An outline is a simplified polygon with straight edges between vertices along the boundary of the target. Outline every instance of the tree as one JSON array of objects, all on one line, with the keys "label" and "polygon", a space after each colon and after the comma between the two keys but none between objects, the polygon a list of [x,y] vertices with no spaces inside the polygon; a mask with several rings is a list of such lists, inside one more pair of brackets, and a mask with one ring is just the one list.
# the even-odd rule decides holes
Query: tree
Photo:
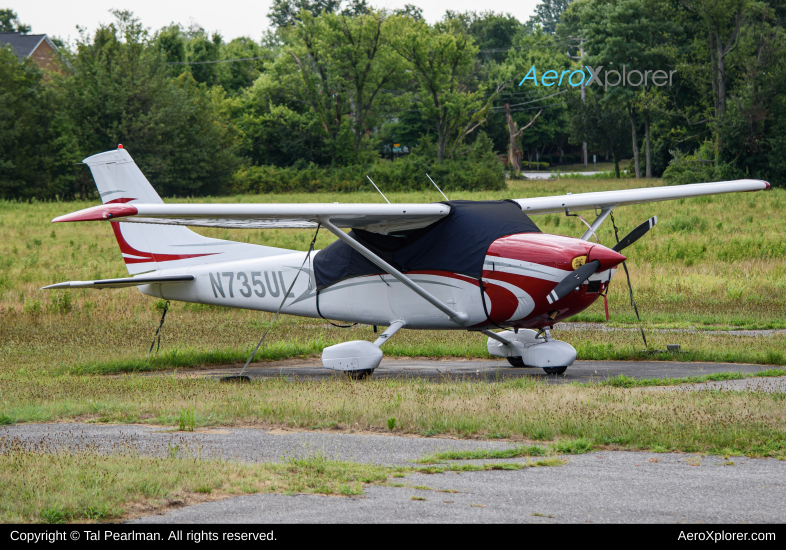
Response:
[{"label": "tree", "polygon": [[29,33],[31,30],[31,26],[21,23],[15,11],[8,9],[0,9],[0,32],[14,32]]},{"label": "tree", "polygon": [[302,11],[297,25],[290,35],[291,43],[287,49],[286,62],[293,62],[300,81],[297,92],[318,117],[328,138],[338,141],[346,124],[352,135],[351,147],[356,155],[360,150],[362,140],[376,124],[385,109],[383,104],[390,98],[381,93],[383,89],[396,83],[403,71],[389,45],[388,17],[381,12],[355,17],[324,13],[319,17],[314,17],[308,12]]},{"label": "tree", "polygon": [[[670,43],[681,35],[681,28],[673,22],[670,6],[666,2],[642,0],[590,0],[582,4],[580,14],[583,36],[588,40],[587,49],[590,55],[585,63],[595,68],[602,66],[606,71],[615,70],[622,72],[623,67],[628,71],[665,70],[670,62]],[[641,178],[640,157],[637,130],[640,103],[636,93],[652,87],[653,83],[642,78],[639,85],[632,85],[630,79],[626,84],[610,88],[605,103],[615,101],[626,106],[629,116],[636,178]],[[649,150],[649,118],[645,117],[646,150]],[[649,155],[646,160],[646,173],[652,174]]]},{"label": "tree", "polygon": [[702,19],[706,27],[712,73],[712,85],[715,104],[716,117],[720,122],[725,117],[726,111],[728,77],[726,67],[726,57],[737,48],[741,29],[752,4],[751,0],[700,0],[692,1],[680,0],[682,5]]},{"label": "tree", "polygon": [[543,0],[535,9],[536,13],[529,19],[528,26],[531,30],[535,25],[539,25],[546,34],[555,34],[562,14],[574,0]]},{"label": "tree", "polygon": [[626,149],[625,144],[629,135],[629,129],[625,110],[621,109],[619,105],[612,101],[604,104],[604,95],[600,92],[588,92],[584,102],[575,93],[569,94],[568,102],[574,114],[570,119],[571,141],[576,144],[584,142],[599,146],[612,154],[616,177],[620,178],[619,162],[623,153]]},{"label": "tree", "polygon": [[430,28],[425,22],[397,17],[393,34],[392,44],[397,53],[408,63],[414,77],[413,84],[419,89],[413,98],[425,116],[432,121],[438,138],[438,163],[449,157],[465,137],[484,122],[494,99],[501,86],[484,99],[484,91],[473,78],[478,70],[476,56],[478,51],[461,20],[453,19],[443,21]]},{"label": "tree", "polygon": [[73,195],[73,153],[76,148],[76,143],[67,113],[67,106],[54,92],[52,87],[45,85],[43,72],[33,63],[20,64],[15,54],[9,48],[0,48],[0,198],[8,199],[51,198],[56,197],[67,198]]},{"label": "tree", "polygon": [[339,8],[342,0],[273,0],[273,2],[267,16],[272,26],[278,28],[296,25],[301,11],[307,11],[316,17],[323,12],[328,13],[335,13]]},{"label": "tree", "polygon": [[233,127],[222,113],[224,100],[222,90],[201,85],[186,71],[174,80],[159,48],[153,47],[146,30],[130,12],[115,11],[116,22],[99,27],[92,38],[83,34],[76,44],[76,54],[70,59],[75,71],[52,85],[67,107],[79,148],[71,162],[89,155],[115,148],[120,142],[132,153],[136,162],[161,194],[182,196],[215,194],[223,191],[237,165]]},{"label": "tree", "polygon": [[[502,63],[516,40],[524,31],[524,27],[519,20],[510,14],[496,13],[489,11],[479,13],[469,12],[462,16],[468,20],[468,32],[478,47],[484,60]],[[461,19],[462,15],[454,14],[454,19]]]},{"label": "tree", "polygon": [[[561,150],[561,142],[567,134],[567,110],[565,100],[565,91],[571,87],[564,81],[561,87],[558,80],[552,80],[550,87],[545,85],[542,78],[549,69],[558,75],[571,68],[571,63],[560,46],[555,44],[552,36],[545,34],[539,29],[529,34],[520,36],[515,42],[516,48],[510,52],[504,64],[500,66],[500,80],[511,82],[514,86],[511,90],[501,93],[498,101],[511,104],[512,120],[522,127],[538,112],[543,110],[536,123],[520,134],[521,149],[526,150],[530,161],[535,161],[538,155],[543,155],[547,148],[557,146]],[[494,110],[500,111],[505,107],[497,105]],[[513,147],[509,144],[508,151]],[[510,123],[506,121],[508,128]]]}]

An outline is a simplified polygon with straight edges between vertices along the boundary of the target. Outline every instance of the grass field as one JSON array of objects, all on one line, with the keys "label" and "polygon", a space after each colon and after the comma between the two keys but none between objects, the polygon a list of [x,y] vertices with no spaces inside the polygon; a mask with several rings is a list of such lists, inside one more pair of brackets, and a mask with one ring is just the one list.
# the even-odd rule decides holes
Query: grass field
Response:
[{"label": "grass field", "polygon": [[[0,425],[54,421],[146,423],[186,428],[226,425],[286,426],[297,429],[359,431],[549,441],[552,453],[584,452],[598,447],[786,457],[786,409],[783,395],[752,392],[653,392],[638,386],[695,382],[701,379],[640,381],[619,377],[600,384],[557,386],[519,379],[494,383],[447,381],[437,384],[419,380],[370,380],[354,383],[341,379],[295,384],[273,379],[235,386],[187,376],[189,366],[242,362],[271,320],[271,314],[179,303],[172,304],[164,330],[161,352],[149,361],[144,359],[164,304],[130,289],[95,291],[39,291],[40,286],[62,281],[127,276],[110,228],[105,224],[49,224],[51,218],[95,203],[0,203]],[[786,241],[784,237],[786,190],[622,207],[615,214],[621,235],[656,213],[660,224],[626,252],[636,296],[653,350],[680,343],[684,354],[644,354],[638,331],[567,330],[554,335],[575,345],[580,359],[663,359],[786,364],[786,335],[728,336],[723,329],[786,328]],[[94,521],[152,513],[168,506],[261,491],[357,494],[365,483],[383,483],[404,471],[316,459],[282,464],[243,465],[177,455],[157,459],[126,451],[108,455],[27,447],[17,440],[0,441],[0,521]],[[374,339],[370,326],[337,329],[320,320],[283,317],[258,355],[261,360],[318,355],[324,346],[352,339]],[[400,331],[384,350],[387,356],[487,357],[484,337],[469,332]],[[453,199],[496,199],[630,188],[645,185],[645,181],[590,179],[510,182],[507,193],[461,193]],[[306,251],[311,231],[197,229],[209,236]],[[376,193],[244,196],[216,199],[222,202],[380,202]],[[636,325],[622,272],[610,290],[611,326],[623,329]],[[575,218],[549,214],[533,218],[544,231],[579,237],[584,226]],[[398,202],[431,202],[441,198],[434,193],[392,194],[388,198]],[[575,319],[603,326],[603,306],[601,301]],[[142,376],[134,372],[174,368],[179,375]],[[608,220],[599,233],[603,245],[615,243]],[[529,452],[527,446],[488,458],[503,458]],[[327,232],[319,232],[319,249],[334,240]],[[780,377],[786,370],[774,368],[763,374]],[[664,332],[659,329],[697,329],[701,331]],[[452,457],[426,457],[426,463]],[[539,465],[558,465],[553,457]],[[721,374],[713,378],[733,378],[741,375]]]},{"label": "grass field", "polygon": [[[0,203],[0,372],[38,371],[57,372],[103,372],[242,361],[272,316],[268,314],[188,304],[174,303],[164,331],[162,356],[150,365],[144,359],[163,305],[133,289],[97,291],[39,291],[40,286],[64,280],[118,277],[127,275],[110,228],[105,223],[50,224],[52,217],[89,206],[93,203]],[[645,238],[626,250],[637,302],[648,328],[786,328],[786,242],[784,234],[786,191],[775,189],[765,192],[711,197],[620,208],[615,214],[620,231],[623,235],[643,220],[657,213],[660,223]],[[785,336],[727,338],[709,335],[651,333],[652,348],[665,349],[665,343],[679,343],[686,352],[680,359],[784,364]],[[326,345],[354,338],[372,338],[369,326],[345,331],[311,319],[287,318],[270,335],[270,345],[260,352],[263,359],[316,354]],[[484,339],[475,334],[409,331],[404,330],[385,347],[387,355],[485,357]],[[647,184],[642,180],[590,180],[511,182],[506,193],[462,193],[452,198],[491,199],[629,188]],[[559,335],[579,349],[579,359],[636,359],[643,348],[635,333],[569,333]],[[197,229],[209,236],[302,250],[306,249],[313,233],[305,230],[249,230]],[[380,202],[375,193],[343,194],[240,196],[216,200],[264,202]],[[624,327],[636,323],[623,274],[619,272],[609,294],[612,325]],[[559,215],[534,216],[543,231],[576,236],[583,232],[581,221]],[[425,202],[437,200],[436,193],[390,194],[397,202]],[[605,321],[601,300],[573,320],[596,322]],[[602,244],[614,243],[611,225],[608,220],[599,232]],[[321,231],[317,247],[324,247],[335,238]]]}]

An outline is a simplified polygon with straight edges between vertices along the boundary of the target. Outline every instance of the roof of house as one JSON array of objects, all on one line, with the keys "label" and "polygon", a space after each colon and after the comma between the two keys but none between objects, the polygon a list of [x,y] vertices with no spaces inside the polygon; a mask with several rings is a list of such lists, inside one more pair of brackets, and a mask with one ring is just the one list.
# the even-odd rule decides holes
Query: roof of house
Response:
[{"label": "roof of house", "polygon": [[41,42],[46,41],[53,50],[57,52],[57,48],[45,34],[35,35],[27,34],[19,32],[8,32],[4,33],[0,33],[0,44],[7,44],[14,50],[21,63],[32,54],[37,49]]}]

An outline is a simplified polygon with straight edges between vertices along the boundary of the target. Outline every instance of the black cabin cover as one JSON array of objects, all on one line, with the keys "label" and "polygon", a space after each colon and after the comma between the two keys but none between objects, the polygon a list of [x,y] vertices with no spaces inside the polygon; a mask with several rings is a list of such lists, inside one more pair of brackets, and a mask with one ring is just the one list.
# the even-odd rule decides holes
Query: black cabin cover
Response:
[{"label": "black cabin cover", "polygon": [[[404,236],[391,236],[355,229],[349,233],[352,237],[402,272],[430,270],[450,271],[476,278],[481,278],[485,256],[491,244],[497,239],[508,235],[541,231],[537,227],[514,201],[447,201],[452,210],[446,217],[429,226],[412,232]],[[348,278],[385,273],[381,269],[343,242],[338,240],[316,254],[313,262],[317,286],[321,289]]]}]

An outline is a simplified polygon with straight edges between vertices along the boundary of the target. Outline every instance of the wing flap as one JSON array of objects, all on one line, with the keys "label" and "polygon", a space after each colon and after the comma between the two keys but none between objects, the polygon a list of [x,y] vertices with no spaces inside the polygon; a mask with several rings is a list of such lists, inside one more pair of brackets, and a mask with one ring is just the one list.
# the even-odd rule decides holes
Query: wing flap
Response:
[{"label": "wing flap", "polygon": [[126,278],[110,279],[90,281],[70,281],[47,286],[40,289],[89,288],[99,289],[108,288],[116,288],[133,287],[145,284],[167,284],[194,281],[195,275],[173,275],[171,276],[142,276]]},{"label": "wing flap", "polygon": [[747,179],[731,181],[644,188],[635,189],[586,193],[534,198],[516,199],[517,202],[527,214],[543,214],[596,209],[611,206],[619,206],[680,199],[708,195],[765,190],[770,188],[770,184],[764,181]]}]

